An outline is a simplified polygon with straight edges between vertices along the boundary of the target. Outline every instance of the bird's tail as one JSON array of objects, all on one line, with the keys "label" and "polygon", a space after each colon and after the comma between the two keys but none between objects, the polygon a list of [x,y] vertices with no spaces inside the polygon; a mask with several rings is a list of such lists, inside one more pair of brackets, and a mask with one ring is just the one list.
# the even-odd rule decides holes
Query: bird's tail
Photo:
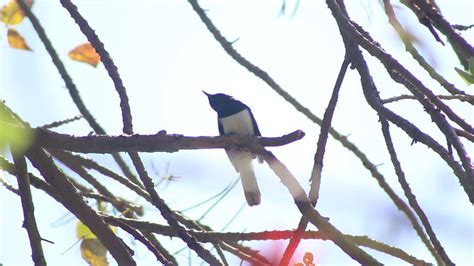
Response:
[{"label": "bird's tail", "polygon": [[241,165],[239,171],[244,192],[246,200],[249,206],[259,205],[261,202],[261,194],[258,186],[253,167],[251,160],[250,161],[250,162],[246,164]]}]

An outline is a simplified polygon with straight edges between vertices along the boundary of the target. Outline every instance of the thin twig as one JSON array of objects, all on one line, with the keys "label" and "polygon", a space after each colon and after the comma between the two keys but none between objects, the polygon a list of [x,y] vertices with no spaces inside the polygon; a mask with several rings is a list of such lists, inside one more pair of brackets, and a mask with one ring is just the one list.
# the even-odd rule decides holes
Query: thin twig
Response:
[{"label": "thin twig", "polygon": [[[432,245],[428,243],[424,243],[431,252],[439,265],[442,261],[438,254],[442,254],[447,257],[445,253],[444,249],[436,236],[426,215],[423,210],[420,206],[407,181],[394,147],[390,134],[389,127],[389,123],[382,117],[381,120],[382,131],[388,151],[390,155],[392,163],[394,167],[399,182],[402,187],[406,197],[411,207],[415,211],[424,227],[426,232],[430,238]],[[432,251],[433,245],[437,252]]]},{"label": "thin twig", "polygon": [[471,141],[472,142],[474,142],[474,134],[469,133],[463,130],[461,130],[456,128],[454,129],[457,135],[465,138]]},{"label": "thin twig", "polygon": [[24,218],[24,222],[23,226],[27,231],[29,237],[33,260],[35,264],[41,266],[46,265],[46,261],[44,256],[43,249],[41,243],[42,239],[38,230],[34,213],[34,206],[31,192],[30,187],[30,183],[28,175],[27,167],[25,159],[23,155],[13,154],[13,158],[15,165],[18,184],[18,189],[21,199]]},{"label": "thin twig", "polygon": [[[217,41],[229,55],[237,62],[266,83],[297,110],[306,116],[310,120],[318,125],[322,125],[322,120],[314,114],[285,91],[271,78],[269,74],[250,62],[241,55],[232,47],[232,43],[228,42],[222,35],[203,10],[195,0],[188,0],[197,14]],[[343,135],[332,127],[331,127],[329,132],[332,137],[338,141],[358,158],[362,164],[372,175],[398,208],[402,210],[409,211],[409,207],[397,196],[378,169],[376,165],[369,160],[366,154],[361,151],[356,145],[348,140],[348,137]]]},{"label": "thin twig", "polygon": [[38,169],[42,175],[58,194],[61,202],[66,208],[83,222],[98,238],[101,242],[110,252],[119,265],[136,265],[136,263],[131,256],[129,252],[130,248],[128,248],[122,240],[118,238],[97,214],[83,199],[78,193],[72,184],[67,181],[67,177],[60,171],[49,156],[39,147],[32,147],[26,155],[32,163],[34,167]]},{"label": "thin twig", "polygon": [[142,188],[132,182],[128,179],[124,177],[101,165],[92,159],[86,158],[80,155],[69,152],[64,150],[56,149],[50,149],[49,152],[55,157],[70,161],[80,165],[85,168],[94,170],[98,172],[115,180],[133,191],[138,195],[145,198],[148,196],[147,192]]},{"label": "thin twig", "polygon": [[[37,34],[51,58],[66,86],[73,102],[76,106],[81,114],[93,130],[98,134],[106,134],[105,130],[98,123],[83,102],[78,90],[71,77],[59,57],[46,34],[44,29],[34,14],[32,13],[30,8],[25,4],[24,0],[18,0],[17,2],[22,10],[30,21]],[[117,153],[113,153],[112,156],[123,172],[129,179],[139,185],[137,178],[133,175],[122,157]]]},{"label": "thin twig", "polygon": [[[299,112],[306,116],[310,120],[318,125],[322,125],[322,119],[311,112],[308,108],[304,106],[283,89],[270,75],[249,61],[240,54],[232,47],[232,43],[226,40],[224,36],[220,32],[206,14],[204,10],[200,7],[197,1],[193,0],[189,0],[190,4],[216,40],[223,48],[227,53],[231,57],[238,63],[263,81],[278,94],[290,104]],[[335,128],[331,127],[329,132],[331,136],[339,142],[359,159],[364,167],[376,178],[382,174],[377,169],[375,164],[371,162],[368,158],[354,143],[350,142],[346,136],[338,132]]]},{"label": "thin twig", "polygon": [[348,255],[363,265],[382,265],[377,260],[363,250],[358,247],[346,237],[324,217],[319,214],[313,207],[310,200],[306,195],[304,190],[297,180],[284,164],[282,163],[270,152],[261,147],[261,149],[258,153],[265,161],[273,171],[279,178],[281,182],[288,190],[292,196],[298,208],[304,217],[306,219],[313,224],[326,235],[340,248]]},{"label": "thin twig", "polygon": [[[440,149],[437,142],[433,140],[430,136],[423,133],[412,124],[383,106],[377,89],[370,74],[367,64],[362,54],[357,45],[356,40],[352,39],[350,34],[353,33],[344,28],[349,24],[346,20],[349,20],[343,1],[332,1],[328,0],[327,3],[333,14],[337,22],[347,50],[349,50],[353,55],[353,65],[357,70],[361,78],[361,83],[364,95],[367,101],[372,108],[377,111],[380,117],[388,120],[400,127],[411,136],[415,139],[418,139],[422,135],[424,140],[430,147],[434,146]],[[409,210],[405,210],[407,215],[418,234],[426,244],[425,233],[418,228],[420,227],[416,218],[412,217],[413,213]],[[450,259],[446,257],[442,257],[445,263],[451,263]],[[417,132],[416,138],[415,137],[414,133]]]},{"label": "thin twig", "polygon": [[60,0],[62,5],[69,13],[74,20],[78,25],[82,32],[87,38],[98,54],[114,84],[120,99],[120,105],[122,113],[123,127],[123,132],[129,134],[133,133],[132,117],[128,97],[125,88],[118,72],[118,70],[105,47],[95,32],[84,18],[78,11],[77,7],[69,0]]},{"label": "thin twig", "polygon": [[[436,95],[439,99],[448,100],[458,100],[468,102],[472,104],[474,104],[474,95]],[[384,104],[391,103],[401,100],[410,99],[415,100],[418,98],[414,97],[416,96],[403,94],[403,95],[396,96],[389,98],[381,100]]]},{"label": "thin twig", "polygon": [[164,265],[171,265],[171,261],[163,255],[153,243],[152,243],[140,232],[126,223],[125,223],[120,220],[115,220],[115,221],[114,225],[118,226],[134,237],[135,239],[139,241],[143,244],[154,254],[158,261]]},{"label": "thin twig", "polygon": [[130,157],[138,172],[139,176],[143,183],[151,198],[153,204],[160,212],[163,217],[168,223],[171,226],[178,232],[178,235],[188,246],[190,248],[196,252],[198,256],[208,263],[212,265],[217,265],[222,264],[218,259],[207,250],[192,236],[187,233],[183,227],[179,224],[170,208],[158,194],[155,189],[155,187],[152,180],[147,173],[139,156],[137,152],[129,152]]},{"label": "thin twig", "polygon": [[66,119],[59,121],[55,121],[51,123],[46,124],[42,126],[41,127],[49,129],[56,127],[58,127],[66,124],[69,123],[82,119],[83,117],[82,115],[78,115],[71,118],[67,119]]},{"label": "thin twig", "polygon": [[[256,232],[221,232],[194,230],[188,230],[188,232],[196,237],[200,242],[231,241],[260,241],[283,240],[292,238],[295,231],[291,230],[279,230]],[[419,265],[429,265],[429,263],[414,257],[402,250],[374,240],[369,238],[366,236],[360,236],[344,235],[358,245],[368,247],[372,249],[377,250],[401,259],[409,263]],[[115,221],[120,221],[136,229],[143,230],[147,230],[163,236],[176,237],[177,235],[175,230],[169,226],[159,224],[150,222],[124,218],[102,214],[106,221],[114,225],[120,225]],[[320,231],[306,231],[300,236],[304,239],[330,240],[325,234]]]},{"label": "thin twig", "polygon": [[[60,202],[59,197],[57,194],[50,185],[43,180],[36,176],[30,173],[28,173],[30,184],[34,186],[36,188],[42,190],[53,198]],[[3,170],[12,175],[16,175],[16,172],[15,165],[9,162],[4,158],[0,156],[0,169]],[[12,187],[12,192],[19,194],[19,190]],[[7,187],[7,189],[11,190],[11,189]]]},{"label": "thin twig", "polygon": [[[261,265],[268,265],[270,264],[269,260],[259,253],[259,251],[256,251],[248,247],[242,245],[235,241],[220,241],[212,244],[220,244],[223,250],[227,251],[233,254],[243,260],[248,262],[252,264]],[[179,222],[185,226],[189,229],[201,231],[210,231],[208,232],[215,231],[210,227],[200,223],[194,220],[191,220],[185,217],[181,214],[179,212],[175,212],[175,216]]]},{"label": "thin twig", "polygon": [[[443,87],[452,94],[460,94],[465,95],[466,93],[458,89],[441,75],[430,65],[418,51],[414,45],[412,40],[407,36],[408,33],[404,30],[402,26],[398,20],[391,4],[389,0],[384,0],[383,2],[385,9],[385,11],[389,19],[389,22],[395,30],[404,44],[406,49],[419,64],[421,66],[426,70],[431,77],[437,81]],[[474,101],[470,103],[474,105]]]},{"label": "thin twig", "polygon": [[[341,66],[340,71],[335,84],[332,95],[325,112],[322,123],[316,151],[314,158],[314,162],[310,178],[311,186],[308,195],[312,205],[316,206],[319,194],[323,164],[323,160],[327,143],[328,135],[338,98],[338,96],[345,74],[350,63],[350,56],[346,55]],[[301,239],[300,234],[304,232],[307,226],[308,221],[302,217],[299,223],[294,235],[290,240],[281,258],[280,265],[288,265]]]},{"label": "thin twig", "polygon": [[461,159],[465,172],[444,147],[437,142],[430,136],[422,132],[415,126],[405,119],[401,117],[384,107],[373,82],[368,72],[366,65],[362,58],[358,60],[363,67],[359,69],[361,74],[364,91],[369,104],[373,108],[379,113],[403,130],[416,141],[419,141],[426,145],[440,155],[454,171],[470,200],[474,204],[474,180],[470,180],[472,169],[469,158],[457,136],[453,136],[454,130],[439,111],[439,109],[433,110],[433,104],[427,101],[425,96],[420,96],[418,89],[423,90],[426,96],[430,94],[434,97],[428,96],[431,101],[436,102],[437,107],[441,105],[433,99],[433,97],[440,101],[417,79],[394,59],[371,40],[367,33],[359,26],[348,18],[340,9],[339,5],[329,0],[327,2],[344,36],[349,35],[347,38],[355,41],[366,49],[373,55],[380,59],[381,62],[386,65],[387,69],[396,81],[402,77],[410,78],[410,83],[403,83],[414,93],[425,108],[429,109],[433,119],[437,124],[441,131],[450,137],[449,140],[455,147]]},{"label": "thin twig", "polygon": [[[375,42],[365,30],[356,23],[346,17],[340,22],[344,23],[344,31],[348,32],[354,40],[372,55],[379,59],[391,76],[393,80],[404,85],[417,99],[450,143],[456,150],[460,158],[463,167],[465,171],[466,176],[473,177],[473,171],[471,160],[458,136],[455,133],[453,128],[440,111],[442,111],[453,121],[469,133],[474,133],[474,128],[454,112],[429,89],[418,79],[402,65],[382,49],[379,44]],[[463,186],[468,186],[468,190],[474,189],[474,179],[459,177]]]},{"label": "thin twig", "polygon": [[420,10],[423,14],[429,18],[431,24],[434,26],[447,37],[450,43],[453,47],[461,62],[463,66],[467,69],[469,64],[468,62],[470,58],[474,57],[474,47],[467,42],[452,26],[443,16],[437,8],[430,1],[422,0],[411,0]]}]

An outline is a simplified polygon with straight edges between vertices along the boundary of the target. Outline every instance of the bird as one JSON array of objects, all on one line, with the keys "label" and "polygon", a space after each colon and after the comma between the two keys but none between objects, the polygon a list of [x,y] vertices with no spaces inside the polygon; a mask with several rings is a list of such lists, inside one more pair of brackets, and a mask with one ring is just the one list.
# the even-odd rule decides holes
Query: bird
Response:
[{"label": "bird", "polygon": [[[227,135],[236,134],[240,135],[261,136],[258,126],[250,108],[240,101],[235,99],[231,96],[222,93],[212,94],[202,91],[208,98],[211,108],[217,113],[218,119],[218,127],[220,135]],[[259,205],[261,202],[261,195],[254,171],[252,160],[258,156],[250,152],[226,149],[227,156],[235,169],[239,174],[240,176],[246,200],[249,206]],[[263,161],[259,156],[259,162],[262,163]]]}]

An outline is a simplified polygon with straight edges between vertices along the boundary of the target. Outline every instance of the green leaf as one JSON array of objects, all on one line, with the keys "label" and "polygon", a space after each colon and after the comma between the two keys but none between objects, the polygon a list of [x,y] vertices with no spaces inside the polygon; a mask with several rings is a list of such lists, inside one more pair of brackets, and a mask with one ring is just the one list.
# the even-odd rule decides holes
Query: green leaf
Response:
[{"label": "green leaf", "polygon": [[469,71],[471,75],[474,75],[474,57],[471,57],[469,61]]},{"label": "green leaf", "polygon": [[461,77],[468,85],[472,85],[474,82],[474,75],[470,73],[460,69],[456,67],[455,68],[456,71]]},{"label": "green leaf", "polygon": [[33,135],[32,130],[28,128],[22,126],[13,119],[13,117],[4,110],[0,108],[0,150],[4,151],[8,147],[8,145],[13,152],[21,154],[32,144]]}]

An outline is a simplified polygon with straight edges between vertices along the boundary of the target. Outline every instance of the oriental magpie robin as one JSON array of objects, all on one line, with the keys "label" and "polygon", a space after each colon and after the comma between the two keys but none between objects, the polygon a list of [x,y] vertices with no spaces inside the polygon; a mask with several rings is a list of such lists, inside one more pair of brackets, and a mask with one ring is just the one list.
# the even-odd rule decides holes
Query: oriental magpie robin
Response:
[{"label": "oriental magpie robin", "polygon": [[[209,94],[203,91],[207,96],[211,107],[217,112],[218,118],[218,126],[220,135],[235,134],[257,136],[261,136],[260,132],[254,117],[249,107],[241,102],[228,95],[220,93],[216,94]],[[233,150],[225,150],[233,166],[240,175],[243,188],[248,206],[259,205],[261,201],[261,197],[254,171],[252,162],[257,156],[249,152]],[[260,163],[264,162],[259,158]]]}]

